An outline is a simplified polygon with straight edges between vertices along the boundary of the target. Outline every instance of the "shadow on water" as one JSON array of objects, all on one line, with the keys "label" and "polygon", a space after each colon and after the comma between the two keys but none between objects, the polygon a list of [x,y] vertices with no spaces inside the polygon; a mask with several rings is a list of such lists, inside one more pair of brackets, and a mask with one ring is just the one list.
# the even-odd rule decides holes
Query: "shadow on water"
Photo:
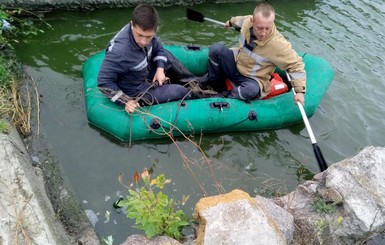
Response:
[{"label": "shadow on water", "polygon": [[[175,144],[169,139],[134,142],[130,147],[89,124],[86,119],[81,71],[82,64],[87,58],[105,48],[108,41],[130,19],[132,9],[108,9],[91,12],[60,12],[47,15],[47,20],[54,28],[17,47],[17,53],[38,85],[42,98],[40,124],[47,140],[52,147],[53,154],[62,167],[84,209],[92,211],[98,220],[94,225],[100,236],[112,235],[118,244],[130,234],[139,232],[132,228],[133,222],[113,208],[112,203],[127,192],[118,182],[118,176],[121,172],[128,181],[136,171],[140,171],[145,167],[153,167],[155,175],[163,173],[174,182],[166,193],[180,200],[183,195],[191,195],[187,205],[182,208],[191,215],[195,204],[204,195],[212,195],[238,188],[251,194],[278,195],[292,190],[302,181],[319,171],[306,130],[302,124],[274,131],[195,135],[192,139],[200,148],[179,136]],[[336,76],[330,88],[310,122],[318,142],[328,163],[332,164],[354,154],[367,145],[383,146],[385,115],[385,86],[380,78],[385,77],[383,66],[385,62],[382,56],[382,44],[385,40],[381,24],[385,22],[385,11],[380,2],[363,0],[359,1],[335,2],[302,0],[298,1],[271,1],[277,10],[277,27],[292,43],[296,50],[315,54],[328,60],[336,70]],[[237,33],[208,22],[198,23],[186,20],[184,7],[158,8],[161,18],[159,36],[165,45],[181,45],[192,44],[204,46],[217,42],[230,46],[236,46],[238,39]],[[231,16],[251,13],[255,2],[232,4],[206,4],[193,7],[214,19],[225,21]],[[189,162],[184,162],[181,152],[188,158]],[[208,157],[209,162],[202,157],[202,152]],[[108,220],[105,215],[107,211],[111,213]]]}]

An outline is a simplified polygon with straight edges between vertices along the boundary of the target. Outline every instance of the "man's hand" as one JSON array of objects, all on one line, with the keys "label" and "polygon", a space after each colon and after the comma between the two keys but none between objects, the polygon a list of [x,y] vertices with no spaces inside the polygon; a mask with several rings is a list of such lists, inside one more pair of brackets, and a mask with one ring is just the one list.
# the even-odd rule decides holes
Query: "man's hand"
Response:
[{"label": "man's hand", "polygon": [[297,104],[298,102],[301,103],[303,106],[305,101],[304,97],[304,93],[302,93],[298,92],[294,97],[294,100]]},{"label": "man's hand", "polygon": [[230,27],[231,27],[229,19],[228,22],[227,20],[224,26],[226,29]]},{"label": "man's hand", "polygon": [[137,109],[135,108],[140,107],[139,103],[137,101],[133,100],[128,100],[125,105],[125,109],[127,113],[132,113]]},{"label": "man's hand", "polygon": [[162,68],[157,68],[156,72],[153,79],[153,82],[157,81],[158,86],[162,86],[162,85],[166,79],[165,72],[164,74],[164,69]]}]

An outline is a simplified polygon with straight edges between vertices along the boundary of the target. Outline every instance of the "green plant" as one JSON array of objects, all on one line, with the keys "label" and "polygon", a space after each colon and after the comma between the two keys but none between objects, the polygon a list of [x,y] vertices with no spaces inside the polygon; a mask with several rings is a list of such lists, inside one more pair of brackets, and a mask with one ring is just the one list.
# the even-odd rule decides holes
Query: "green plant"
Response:
[{"label": "green plant", "polygon": [[308,169],[308,168],[301,164],[297,169],[296,173],[297,177],[297,181],[301,181],[312,180],[315,174]]},{"label": "green plant", "polygon": [[319,244],[325,244],[325,241],[330,238],[331,235],[337,230],[335,226],[331,234],[329,232],[328,236],[329,235],[328,237],[323,237],[323,235],[324,231],[330,229],[330,225],[337,225],[337,227],[343,223],[344,219],[342,216],[338,216],[334,221],[334,218],[330,219],[321,218],[315,221],[314,224],[315,231],[315,235],[312,241],[308,241],[303,244],[315,244],[315,242],[316,238],[319,242]]},{"label": "green plant", "polygon": [[[171,180],[165,178],[164,174],[162,174],[153,179],[150,178],[150,174],[148,170],[144,169],[140,176],[136,171],[134,178],[135,185],[133,184],[127,187],[129,193],[126,199],[121,200],[119,203],[120,206],[126,208],[128,217],[136,220],[135,227],[141,230],[143,230],[148,238],[158,235],[167,235],[176,239],[181,237],[183,228],[189,225],[189,219],[182,210],[175,211],[175,207],[176,203],[173,198],[169,198],[166,194],[162,193],[161,189],[163,189],[165,185],[171,182]],[[187,198],[184,197],[181,203],[183,206]],[[139,183],[140,179],[142,179],[142,185],[140,188]],[[120,175],[119,181],[122,183]]]},{"label": "green plant", "polygon": [[103,237],[102,240],[103,245],[113,245],[114,240],[113,239],[111,235],[107,236],[109,237]]},{"label": "green plant", "polygon": [[1,55],[0,56],[0,86],[4,85],[7,86],[9,85],[12,79],[12,75],[11,75],[9,67],[7,67],[7,63]]},{"label": "green plant", "polygon": [[9,133],[9,127],[7,123],[2,120],[0,120],[0,132],[3,133]]},{"label": "green plant", "polygon": [[37,26],[33,21],[38,21],[44,23],[47,27],[52,28],[51,25],[44,21],[42,15],[34,13],[24,9],[19,8],[15,9],[9,9],[0,6],[0,49],[6,48],[13,49],[12,43],[18,43],[20,38],[24,42],[28,36],[35,36],[41,33],[45,32]]},{"label": "green plant", "polygon": [[[19,89],[21,85],[17,79],[22,77],[24,75],[23,71],[14,51],[13,44],[22,41],[26,41],[29,36],[33,36],[45,32],[37,25],[42,23],[47,27],[52,28],[49,24],[42,19],[42,15],[33,13],[23,9],[7,8],[0,6],[0,117],[8,113],[12,119],[11,121],[24,136],[30,135],[30,115],[31,97],[28,93],[25,100],[23,99]],[[38,101],[36,104],[39,105]]]},{"label": "green plant", "polygon": [[14,53],[14,49],[13,44],[21,41],[26,42],[30,36],[34,36],[45,32],[39,27],[42,22],[48,28],[52,29],[51,25],[43,20],[43,16],[20,8],[16,9],[11,8],[7,8],[0,6],[0,85],[9,85],[12,78],[20,74],[20,65]]},{"label": "green plant", "polygon": [[320,196],[316,194],[315,196],[314,194],[313,207],[314,211],[319,214],[326,213],[327,213],[331,214],[336,212],[337,211],[336,207],[336,203],[332,202],[328,202]]}]

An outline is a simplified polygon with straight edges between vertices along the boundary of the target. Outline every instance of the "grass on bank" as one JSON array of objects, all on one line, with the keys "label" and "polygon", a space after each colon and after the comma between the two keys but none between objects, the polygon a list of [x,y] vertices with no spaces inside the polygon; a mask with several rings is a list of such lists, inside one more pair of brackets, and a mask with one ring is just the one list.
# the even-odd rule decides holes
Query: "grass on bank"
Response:
[{"label": "grass on bank", "polygon": [[3,133],[8,134],[10,129],[9,128],[8,124],[4,121],[0,120],[0,132]]},{"label": "grass on bank", "polygon": [[[31,128],[30,124],[31,114],[32,95],[37,92],[35,84],[26,86],[23,77],[23,71],[20,63],[15,56],[13,44],[26,41],[29,36],[35,36],[42,32],[35,23],[36,20],[50,27],[50,25],[43,20],[41,16],[33,13],[27,10],[21,9],[7,8],[0,6],[0,125],[6,125],[5,120],[10,121],[24,137],[31,135]],[[40,98],[35,96],[37,100]],[[36,105],[39,105],[38,100]]]},{"label": "grass on bank", "polygon": [[[0,56],[0,125],[6,124],[5,119],[13,124],[24,137],[30,135],[31,131],[30,121],[31,117],[31,96],[29,91],[27,89],[25,96],[21,91],[21,82],[17,81],[17,76],[12,73],[10,69],[4,68],[10,63],[8,59]],[[1,132],[5,132],[2,129]]]}]

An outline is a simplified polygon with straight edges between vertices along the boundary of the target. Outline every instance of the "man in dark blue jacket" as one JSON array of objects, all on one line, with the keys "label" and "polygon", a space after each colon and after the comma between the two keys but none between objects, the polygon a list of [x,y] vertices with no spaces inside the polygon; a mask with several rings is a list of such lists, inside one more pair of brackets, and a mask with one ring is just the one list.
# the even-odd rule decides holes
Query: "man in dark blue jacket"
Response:
[{"label": "man in dark blue jacket", "polygon": [[[168,51],[163,48],[159,40],[156,36],[156,32],[159,22],[159,17],[157,11],[153,7],[145,5],[138,5],[134,10],[131,22],[122,28],[109,42],[106,50],[106,54],[101,66],[98,76],[98,88],[111,99],[114,103],[124,104],[125,110],[129,113],[134,112],[136,108],[142,105],[148,105],[183,99],[191,99],[191,92],[185,87],[179,84],[174,84],[166,83],[167,79],[166,72],[168,77],[184,81],[197,78],[192,74]],[[130,97],[122,102],[122,96]]]}]

